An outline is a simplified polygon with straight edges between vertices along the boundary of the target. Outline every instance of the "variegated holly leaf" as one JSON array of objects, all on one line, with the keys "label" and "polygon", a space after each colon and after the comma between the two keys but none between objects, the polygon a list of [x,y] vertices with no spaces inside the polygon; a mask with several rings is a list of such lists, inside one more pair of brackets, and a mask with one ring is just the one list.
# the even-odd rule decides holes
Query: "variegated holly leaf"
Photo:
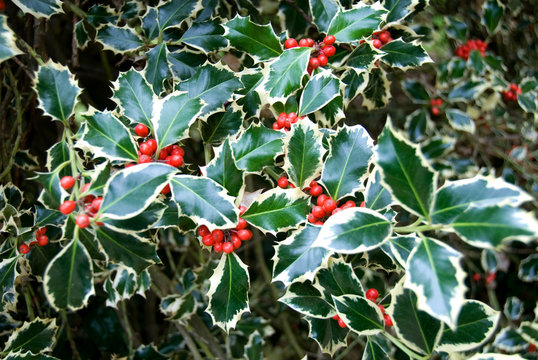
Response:
[{"label": "variegated holly leaf", "polygon": [[457,325],[457,319],[462,306],[466,287],[464,283],[465,273],[459,263],[463,255],[438,240],[424,237],[419,245],[413,250],[408,259],[406,269],[406,277],[404,287],[413,291],[418,296],[418,308],[449,325],[451,329],[455,329]]},{"label": "variegated holly leaf", "polygon": [[330,152],[324,164],[321,177],[321,182],[324,186],[331,197],[336,200],[348,195],[352,195],[363,188],[362,182],[367,175],[367,171],[373,154],[373,141],[366,130],[360,124],[352,127],[345,126],[339,129],[337,133],[329,138],[330,148]]},{"label": "variegated holly leaf", "polygon": [[375,64],[377,60],[381,59],[384,53],[372,46],[371,42],[364,42],[364,43],[355,48],[349,56],[346,61],[345,65],[352,67],[355,72],[371,71]]},{"label": "variegated holly leaf", "polygon": [[49,171],[53,171],[60,166],[63,168],[59,171],[60,176],[70,175],[70,167],[66,166],[63,166],[65,163],[70,161],[70,156],[69,147],[66,141],[60,141],[47,150],[47,160],[46,167]]},{"label": "variegated holly leaf", "polygon": [[140,273],[145,269],[154,264],[161,262],[156,252],[156,244],[149,241],[134,234],[130,234],[120,233],[108,228],[104,225],[96,229],[96,236],[111,262],[122,265]]},{"label": "variegated holly leaf", "polygon": [[206,104],[202,111],[202,115],[206,116],[219,110],[224,110],[223,105],[232,99],[234,91],[241,89],[243,85],[237,75],[222,65],[214,64],[208,64],[198,68],[193,76],[188,80],[180,82],[176,87],[179,91],[186,91],[189,97],[193,99],[198,98],[202,99]]},{"label": "variegated holly leaf", "polygon": [[538,278],[538,254],[533,254],[524,259],[519,265],[518,276],[522,281],[529,282],[535,282]]},{"label": "variegated holly leaf", "polygon": [[432,220],[436,223],[449,224],[458,216],[471,206],[478,207],[483,207],[495,205],[503,205],[518,206],[524,202],[533,200],[531,196],[518,187],[505,181],[501,178],[490,177],[486,177],[478,175],[472,178],[454,181],[447,181],[437,192],[436,199],[432,215]]},{"label": "variegated holly leaf", "polygon": [[329,267],[319,270],[316,276],[315,286],[322,294],[325,301],[334,306],[333,296],[354,295],[364,296],[364,291],[362,286],[351,265],[341,259],[330,258],[328,266]]},{"label": "variegated holly leaf", "polygon": [[493,345],[495,349],[505,352],[513,353],[521,351],[528,347],[528,343],[521,335],[518,330],[510,327],[505,327],[497,334]]},{"label": "variegated holly leaf", "polygon": [[160,306],[160,311],[166,316],[168,320],[179,320],[184,319],[191,315],[195,312],[197,307],[197,303],[196,299],[191,292],[181,295],[170,295],[162,298]]},{"label": "variegated holly leaf", "polygon": [[483,3],[482,10],[482,23],[488,30],[490,35],[493,35],[497,31],[500,21],[504,14],[504,5],[500,1],[496,0],[488,0]]},{"label": "variegated holly leaf", "polygon": [[405,268],[408,259],[414,248],[419,244],[420,240],[417,236],[396,236],[391,238],[387,244],[390,248],[392,256],[401,266]]},{"label": "variegated holly leaf", "polygon": [[[34,179],[38,182],[43,185],[43,189],[38,199],[45,207],[51,210],[57,210],[64,199],[68,197],[68,193],[60,186],[60,180],[59,173],[63,167],[59,167],[52,172],[44,173],[36,172]],[[69,163],[64,163],[64,166]]]},{"label": "variegated holly leaf", "polygon": [[252,124],[248,129],[243,132],[239,138],[231,143],[236,163],[239,168],[251,173],[258,173],[262,171],[264,167],[274,164],[274,158],[282,153],[283,143],[282,139],[284,135],[282,132],[269,129],[262,125]]},{"label": "variegated holly leaf", "polygon": [[262,72],[258,71],[259,72],[248,73],[244,73],[241,77],[241,81],[245,87],[237,92],[244,97],[237,100],[237,104],[240,105],[245,113],[245,120],[255,116],[259,115],[261,108],[261,102],[260,95],[254,90],[263,82],[264,78]]},{"label": "variegated holly leaf", "polygon": [[324,299],[320,290],[312,285],[310,281],[304,282],[295,282],[291,284],[284,295],[278,300],[294,310],[304,315],[317,318],[329,318],[337,314],[336,312],[330,304],[326,301]]},{"label": "variegated holly leaf", "polygon": [[249,360],[263,360],[263,344],[264,344],[262,335],[256,329],[249,337],[244,349],[244,359]]},{"label": "variegated holly leaf", "polygon": [[363,353],[362,360],[389,360],[390,358],[385,350],[378,343],[373,340],[373,337],[367,337],[367,342]]},{"label": "variegated holly leaf", "polygon": [[137,145],[131,136],[128,128],[118,119],[109,112],[97,112],[91,115],[84,116],[85,124],[82,135],[76,143],[76,147],[83,149],[85,151],[93,153],[97,157],[103,157],[110,160],[118,160],[138,162],[138,154]]},{"label": "variegated holly leaf", "polygon": [[376,109],[381,108],[387,105],[391,98],[390,87],[390,83],[387,78],[387,73],[383,69],[379,68],[374,68],[369,74],[369,79],[368,84],[365,89],[363,95],[363,104],[368,110],[372,110]]},{"label": "variegated holly leaf", "polygon": [[62,3],[60,0],[13,0],[13,3],[21,9],[24,13],[28,13],[38,18],[48,18],[53,15],[59,13],[64,13],[61,7]]},{"label": "variegated holly leaf", "polygon": [[378,27],[385,18],[386,11],[378,2],[373,5],[366,5],[361,3],[353,9],[339,12],[335,15],[330,24],[327,33],[334,36],[338,42],[351,43],[370,36]]},{"label": "variegated holly leaf", "polygon": [[153,105],[153,101],[154,95],[151,88],[142,74],[134,70],[129,70],[128,72],[122,73],[118,76],[118,80],[114,84],[114,99],[119,103],[119,112],[126,117],[133,123],[142,123],[152,128],[151,120]]},{"label": "variegated holly leaf", "polygon": [[337,0],[309,0],[310,6],[312,13],[313,18],[313,22],[317,27],[319,32],[329,34],[328,31],[331,21],[337,13],[342,8]]},{"label": "variegated holly leaf", "polygon": [[234,198],[226,194],[226,189],[211,179],[188,175],[176,175],[170,183],[174,199],[181,209],[181,213],[189,217],[199,225],[205,224],[210,227],[231,228],[237,226],[238,215],[239,211],[234,204]]},{"label": "variegated holly leaf", "polygon": [[273,281],[282,281],[286,287],[294,281],[308,280],[313,281],[316,273],[319,269],[325,267],[331,252],[325,249],[318,247],[312,247],[313,242],[318,237],[321,227],[308,224],[305,227],[294,231],[289,235],[287,239],[276,245],[275,254],[273,258]]},{"label": "variegated holly leaf", "polygon": [[56,335],[58,328],[56,324],[56,319],[43,319],[37,318],[30,322],[25,322],[22,327],[18,328],[11,333],[5,344],[3,351],[5,353],[26,352],[30,352],[33,354],[39,354],[43,352],[47,352],[52,351],[53,346],[56,341]]},{"label": "variegated holly leaf", "polygon": [[92,194],[96,196],[102,196],[104,191],[105,186],[110,177],[111,170],[111,166],[110,162],[106,162],[95,166],[90,183],[90,188],[83,194]]},{"label": "variegated holly leaf", "polygon": [[368,182],[364,194],[365,206],[373,210],[381,210],[389,206],[393,203],[392,197],[389,191],[385,188],[381,182],[381,175],[378,167],[375,167],[373,171],[368,178]]},{"label": "variegated holly leaf", "polygon": [[48,225],[54,225],[56,226],[62,224],[65,220],[65,215],[58,211],[48,209],[37,203],[36,202],[35,209],[36,213],[35,224],[36,227],[42,227]]},{"label": "variegated holly leaf", "polygon": [[419,3],[419,0],[383,0],[383,6],[389,11],[386,18],[386,22],[390,23],[399,21],[403,19],[413,12]]},{"label": "variegated holly leaf", "polygon": [[278,188],[274,188],[258,196],[241,217],[249,223],[265,233],[270,233],[274,235],[279,232],[286,231],[295,228],[301,223],[306,221],[306,217],[309,211],[309,197],[299,189],[289,189],[285,190]]},{"label": "variegated holly leaf", "polygon": [[494,310],[485,304],[481,302],[473,300],[465,300],[462,307],[457,323],[457,328],[454,330],[447,328],[443,330],[441,341],[435,350],[451,353],[468,351],[478,347],[487,341],[494,333],[500,321],[500,312]]},{"label": "variegated holly leaf", "polygon": [[350,103],[360,94],[364,91],[368,83],[369,76],[367,71],[357,71],[350,69],[341,76],[344,83],[344,104],[343,108],[347,108]]},{"label": "variegated holly leaf", "polygon": [[266,68],[264,75],[264,80],[256,89],[263,103],[267,102],[271,104],[278,102],[285,103],[289,96],[293,95],[301,86],[301,80],[306,73],[308,61],[310,57],[311,49],[306,47],[297,47],[286,50],[277,58],[270,63]]},{"label": "variegated holly leaf", "polygon": [[470,207],[455,219],[450,225],[459,236],[465,241],[472,245],[477,247],[493,249],[501,247],[505,240],[517,239],[521,241],[527,242],[538,235],[538,222],[532,214],[518,208],[495,206],[487,207]]},{"label": "variegated holly leaf", "polygon": [[526,321],[521,323],[519,328],[518,331],[524,339],[528,341],[529,343],[536,344],[538,343],[538,325],[536,322]]},{"label": "variegated holly leaf", "polygon": [[407,141],[402,135],[395,131],[389,121],[378,140],[377,155],[377,164],[380,168],[383,182],[391,192],[392,196],[400,202],[402,207],[411,212],[430,219],[431,210],[435,197],[435,189],[437,181],[437,173],[429,165],[417,146]]},{"label": "variegated holly leaf", "polygon": [[112,176],[105,187],[103,199],[99,212],[104,218],[117,219],[126,219],[139,214],[146,209],[159,194],[166,184],[170,181],[177,170],[171,166],[159,163],[147,163],[130,167],[118,172]]},{"label": "variegated holly leaf", "polygon": [[0,263],[0,308],[2,303],[8,302],[11,303],[16,303],[16,298],[15,281],[19,273],[17,267],[19,256],[13,256],[15,257],[7,258],[3,259]]},{"label": "variegated holly leaf", "polygon": [[47,267],[43,276],[44,290],[47,300],[52,307],[57,310],[63,309],[76,310],[86,306],[90,296],[95,294],[93,278],[93,265],[90,255],[82,242],[80,242],[75,230],[75,238],[58,253],[51,261]]},{"label": "variegated holly leaf", "polygon": [[59,120],[66,124],[68,119],[73,113],[76,99],[81,92],[68,68],[51,61],[40,67],[35,75],[35,81],[34,85],[39,101],[39,107],[43,110],[46,115],[50,116],[55,120]]},{"label": "variegated holly leaf", "polygon": [[319,345],[322,352],[332,355],[339,349],[347,346],[346,338],[349,332],[348,328],[342,328],[338,325],[338,321],[331,318],[316,318],[306,316],[302,317],[309,323],[309,337],[315,340]]},{"label": "variegated holly leaf", "polygon": [[431,128],[428,113],[423,109],[419,109],[409,115],[406,120],[405,127],[409,135],[410,140],[415,143],[416,143],[424,139],[429,128]]},{"label": "variegated holly leaf", "polygon": [[15,43],[16,38],[14,33],[7,25],[7,17],[4,15],[0,15],[0,62],[22,53],[17,47]]},{"label": "variegated holly leaf", "polygon": [[460,101],[464,102],[471,101],[476,98],[477,98],[479,94],[485,90],[488,86],[482,81],[476,81],[470,80],[462,83],[452,88],[452,89],[448,95],[448,100],[451,102],[455,102]]},{"label": "variegated holly leaf", "polygon": [[382,47],[381,51],[385,53],[382,57],[382,60],[390,66],[399,68],[403,70],[406,70],[413,67],[418,67],[425,63],[432,62],[432,60],[421,45],[417,41],[409,42],[404,42],[401,38],[389,42]]},{"label": "variegated holly leaf", "polygon": [[537,98],[534,94],[530,93],[526,93],[522,94],[519,94],[517,98],[518,102],[518,103],[523,110],[528,113],[532,113],[536,112],[537,106],[538,108]]},{"label": "variegated holly leaf", "polygon": [[473,355],[473,356],[468,358],[468,360],[520,360],[522,356],[518,355],[509,355],[497,353],[481,353]]},{"label": "variegated holly leaf", "polygon": [[150,204],[144,211],[132,217],[125,219],[104,219],[103,222],[110,228],[118,232],[131,233],[137,233],[146,231],[153,228],[161,219],[167,207],[163,202],[155,201]]},{"label": "variegated holly leaf", "polygon": [[106,303],[107,306],[117,308],[117,303],[121,301],[129,299],[136,294],[144,296],[144,294],[149,288],[151,284],[151,278],[149,272],[145,269],[138,277],[135,272],[128,268],[120,266],[113,271],[114,275],[114,280],[111,279],[112,273],[107,277],[103,286],[108,296]]},{"label": "variegated holly leaf", "polygon": [[244,188],[244,171],[240,170],[237,166],[229,143],[229,139],[226,139],[222,146],[221,146],[215,150],[215,157],[210,161],[205,169],[207,176],[224,187],[228,192],[228,194],[236,198]]},{"label": "variegated holly leaf", "polygon": [[108,6],[96,5],[91,6],[88,10],[86,14],[86,19],[88,23],[97,28],[100,24],[111,24],[117,22],[118,18],[115,14],[115,10]]},{"label": "variegated holly leaf", "polygon": [[512,296],[507,298],[504,306],[503,311],[504,315],[511,321],[516,321],[520,319],[523,314],[524,310],[524,304],[518,297]]},{"label": "variegated holly leaf", "polygon": [[253,57],[256,62],[268,60],[280,56],[282,52],[282,48],[279,39],[272,28],[271,24],[263,25],[256,24],[250,20],[250,16],[244,17],[238,15],[224,25],[226,30],[224,36],[229,41],[231,46],[241,51],[248,53],[249,56]]},{"label": "variegated holly leaf", "polygon": [[[86,248],[88,252],[93,260],[108,261],[108,254],[104,250],[97,238],[94,232],[88,229],[79,229],[78,235],[81,242]],[[48,250],[45,251],[46,248],[35,248],[39,250],[39,256],[36,256],[36,260],[39,259],[40,262],[44,263],[43,270],[46,265],[48,265],[49,257],[47,256]],[[70,228],[75,226],[74,220],[70,217],[66,223],[66,229],[64,233],[64,237],[67,237]],[[32,270],[35,271],[34,265],[37,261],[34,261],[32,265]]]},{"label": "variegated holly leaf", "polygon": [[146,54],[147,61],[146,62],[145,73],[145,78],[152,86],[154,92],[158,95],[164,90],[163,82],[171,76],[171,71],[167,60],[168,56],[168,50],[165,43],[161,43],[150,50]]},{"label": "variegated holly leaf", "polygon": [[183,21],[193,15],[201,9],[201,0],[171,0],[161,4],[157,9],[158,21],[160,32],[170,27],[179,27]]},{"label": "variegated holly leaf", "polygon": [[475,129],[475,124],[471,118],[468,114],[457,109],[446,109],[446,115],[450,125],[456,130],[463,131],[471,133],[474,133]]},{"label": "variegated holly leaf", "polygon": [[310,25],[302,15],[300,12],[301,10],[308,16],[310,16],[309,0],[299,0],[295,2],[295,7],[290,4],[286,2],[279,2],[279,13],[280,23],[283,24],[283,29],[286,29],[289,36],[293,37],[297,37],[305,35],[305,31],[309,28]]},{"label": "variegated holly leaf", "polygon": [[339,121],[345,118],[345,115],[343,111],[344,105],[344,96],[337,96],[320,110],[314,113],[315,118],[318,125],[329,128],[333,128]]},{"label": "variegated holly leaf", "polygon": [[424,85],[421,82],[409,79],[409,80],[404,81],[403,86],[404,90],[407,94],[414,102],[423,103],[425,104],[429,102],[430,96]]},{"label": "variegated holly leaf", "polygon": [[383,331],[384,329],[383,317],[381,311],[375,303],[361,296],[355,295],[345,295],[341,296],[333,296],[333,300],[339,316],[350,329],[360,335],[374,335]]},{"label": "variegated holly leaf", "polygon": [[105,50],[110,50],[117,53],[123,53],[135,50],[144,45],[143,41],[134,31],[127,27],[119,27],[114,25],[108,25],[103,25],[97,30],[96,39],[102,44]]},{"label": "variegated holly leaf", "polygon": [[228,42],[224,36],[224,29],[218,20],[209,20],[201,22],[194,22],[181,37],[180,41],[189,45],[206,53],[228,47]]},{"label": "variegated holly leaf", "polygon": [[323,107],[336,97],[340,95],[340,89],[343,85],[338,78],[334,76],[330,70],[323,70],[312,77],[305,87],[301,96],[298,116],[306,115],[315,112]]},{"label": "variegated holly leaf", "polygon": [[212,144],[219,144],[229,136],[235,134],[240,130],[244,116],[241,110],[234,109],[234,106],[230,106],[225,112],[220,112],[212,115],[205,121],[201,122],[201,133],[205,143]]},{"label": "variegated holly leaf", "polygon": [[185,48],[180,50],[175,52],[169,52],[168,56],[168,60],[170,64],[174,76],[182,80],[186,80],[192,77],[198,68],[204,64],[207,59],[207,55],[189,51]]},{"label": "variegated holly leaf", "polygon": [[322,247],[335,252],[346,254],[354,254],[371,250],[381,246],[383,242],[387,241],[392,232],[392,227],[390,222],[382,215],[370,209],[356,207],[345,209],[330,217],[323,225],[320,232],[312,245],[314,247]]},{"label": "variegated holly leaf", "polygon": [[191,124],[196,120],[198,116],[202,114],[202,109],[205,103],[198,97],[191,98],[188,94],[181,92],[173,92],[155,104],[152,120],[155,137],[158,145],[158,151],[168,145],[174,144],[188,136],[188,130]]},{"label": "variegated holly leaf", "polygon": [[319,176],[323,163],[323,158],[325,151],[322,143],[323,135],[319,130],[317,125],[309,121],[306,120],[297,122],[287,134],[284,140],[284,153],[285,153],[283,170],[288,174],[290,182],[299,188],[304,188],[313,180]]},{"label": "variegated holly leaf", "polygon": [[250,311],[248,301],[249,277],[247,267],[234,252],[229,254],[224,254],[210,279],[210,288],[208,293],[209,305],[206,311],[211,317],[214,324],[220,327],[227,333],[234,328],[244,312]]}]

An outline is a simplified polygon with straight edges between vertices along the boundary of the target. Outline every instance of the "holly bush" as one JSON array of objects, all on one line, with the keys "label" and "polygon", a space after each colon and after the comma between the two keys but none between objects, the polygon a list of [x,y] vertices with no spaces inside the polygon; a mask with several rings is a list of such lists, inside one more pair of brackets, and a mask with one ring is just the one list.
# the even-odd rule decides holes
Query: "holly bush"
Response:
[{"label": "holly bush", "polygon": [[[3,359],[110,358],[149,359],[300,359],[380,359],[532,359],[538,341],[536,280],[538,275],[536,201],[536,112],[538,83],[531,59],[536,53],[533,4],[487,0],[480,4],[421,0],[352,1],[348,0],[225,1],[211,0],[115,1],[104,4],[89,1],[11,0],[0,17],[0,67],[3,74],[0,197],[0,281],[1,353]],[[525,57],[510,52],[509,48],[529,51]]]}]

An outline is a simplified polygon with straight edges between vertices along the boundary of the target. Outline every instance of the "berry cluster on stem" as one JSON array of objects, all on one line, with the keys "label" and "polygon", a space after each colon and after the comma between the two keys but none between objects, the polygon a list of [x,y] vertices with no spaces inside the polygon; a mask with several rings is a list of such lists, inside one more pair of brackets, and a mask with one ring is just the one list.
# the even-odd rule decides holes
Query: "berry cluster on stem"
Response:
[{"label": "berry cluster on stem", "polygon": [[19,252],[24,255],[30,252],[31,247],[37,245],[41,247],[45,246],[48,244],[49,240],[48,236],[46,235],[47,229],[46,227],[41,227],[36,230],[35,233],[36,240],[30,242],[30,244],[28,245],[24,243],[19,246]]},{"label": "berry cluster on stem", "polygon": [[275,130],[279,130],[283,129],[288,132],[291,128],[292,124],[296,123],[300,120],[302,120],[307,116],[298,117],[296,113],[294,112],[290,112],[289,114],[282,112],[278,116],[276,121],[272,124],[272,129]]},{"label": "berry cluster on stem", "polygon": [[470,54],[473,50],[477,50],[481,53],[482,57],[485,57],[485,52],[487,48],[488,45],[484,41],[475,39],[471,39],[473,40],[468,40],[465,44],[461,45],[457,48],[455,52],[456,56],[460,57],[461,58],[467,60]]},{"label": "berry cluster on stem", "polygon": [[[62,214],[67,215],[71,214],[78,206],[83,209],[83,212],[78,214],[75,220],[78,227],[85,228],[90,225],[90,218],[94,218],[97,214],[103,201],[103,197],[96,197],[92,194],[88,194],[77,200],[66,200],[60,205],[59,210]],[[86,193],[90,188],[90,183],[88,183],[83,185],[80,192],[82,194]],[[69,176],[65,176],[60,180],[60,184],[66,178],[72,178]],[[96,221],[96,225],[103,225],[103,222]]]},{"label": "berry cluster on stem", "polygon": [[[316,225],[323,225],[327,218],[339,212],[348,208],[356,207],[356,203],[352,200],[348,200],[343,206],[338,207],[339,203],[330,197],[330,196],[323,194],[323,189],[316,181],[312,181],[308,189],[309,192],[312,197],[317,197],[316,202],[316,206],[314,206],[311,212],[308,216],[308,221]],[[365,207],[364,200],[360,205],[361,207]]]},{"label": "berry cluster on stem", "polygon": [[[375,303],[376,303],[379,296],[379,294],[377,290],[372,288],[366,291],[366,298],[371,301]],[[385,307],[381,304],[376,305],[378,306],[382,313],[384,317],[385,325],[389,327],[393,326],[393,323],[391,318],[390,315],[385,312]]]},{"label": "berry cluster on stem", "polygon": [[509,90],[504,90],[502,91],[503,99],[506,101],[517,101],[518,94],[521,94],[522,92],[521,88],[516,84],[512,82],[509,86]]},{"label": "berry cluster on stem", "polygon": [[310,38],[301,39],[298,43],[295,38],[289,38],[285,41],[284,45],[286,49],[297,47],[310,47],[314,49],[313,53],[311,55],[308,66],[307,70],[309,74],[312,74],[313,70],[320,67],[326,66],[328,63],[328,58],[334,56],[336,52],[336,48],[332,45],[337,41],[333,35],[327,35],[322,42],[315,42]]},{"label": "berry cluster on stem", "polygon": [[382,31],[374,32],[372,35],[372,44],[375,48],[380,49],[384,45],[394,40],[391,36],[390,32],[388,30],[384,30]]},{"label": "berry cluster on stem", "polygon": [[435,98],[437,99],[430,99],[431,113],[435,116],[439,116],[441,112],[439,107],[443,104],[443,100],[439,98]]}]

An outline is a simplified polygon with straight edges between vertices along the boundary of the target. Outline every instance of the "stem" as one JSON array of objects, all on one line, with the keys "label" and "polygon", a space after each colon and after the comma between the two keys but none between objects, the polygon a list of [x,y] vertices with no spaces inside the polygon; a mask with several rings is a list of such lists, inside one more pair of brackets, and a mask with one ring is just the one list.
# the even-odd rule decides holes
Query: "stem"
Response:
[{"label": "stem", "polygon": [[203,359],[200,354],[192,338],[186,330],[183,325],[177,323],[177,328],[185,340],[188,347],[194,360],[201,360]]},{"label": "stem", "polygon": [[387,332],[383,332],[383,335],[388,339],[396,346],[399,348],[412,359],[420,360],[424,360],[428,358],[426,357],[422,357],[408,349],[408,348],[397,339],[391,335]]},{"label": "stem", "polygon": [[409,226],[395,227],[394,230],[396,232],[400,232],[409,233],[426,231],[433,230],[437,230],[441,229],[445,226],[443,225],[424,225],[420,226],[410,225]]},{"label": "stem", "polygon": [[309,24],[309,25],[313,25],[312,21],[308,16],[300,7],[296,5],[295,1],[291,0],[285,0],[285,2],[295,9]]},{"label": "stem", "polygon": [[132,359],[134,354],[134,343],[132,330],[129,321],[127,314],[126,304],[126,301],[124,300],[120,302],[120,312],[122,317],[123,327],[127,334],[129,351],[129,359]]},{"label": "stem", "polygon": [[357,336],[353,342],[335,358],[335,360],[340,360],[344,358],[357,344],[361,342],[361,340],[360,336]]},{"label": "stem", "polygon": [[63,320],[66,333],[69,342],[73,353],[73,357],[78,360],[82,360],[76,346],[76,344],[73,338],[70,326],[68,321],[67,314],[65,310],[61,310],[61,315]]},{"label": "stem", "polygon": [[285,317],[284,313],[282,313],[281,318],[283,318],[281,322],[286,338],[290,343],[293,348],[297,354],[299,359],[303,357],[304,351],[298,343],[296,339],[295,335],[290,326],[287,320]]},{"label": "stem", "polygon": [[488,297],[491,305],[493,309],[498,311],[500,310],[500,306],[495,292],[494,289],[489,286],[487,286]]},{"label": "stem", "polygon": [[19,37],[18,39],[17,37],[17,41],[24,46],[29,53],[40,66],[44,66],[45,64],[44,62],[31,46]]},{"label": "stem", "polygon": [[281,176],[277,174],[275,170],[271,167],[266,167],[265,170],[275,181],[278,181]]},{"label": "stem", "polygon": [[35,318],[35,314],[32,305],[32,301],[31,296],[28,289],[28,284],[25,284],[24,289],[24,296],[26,304],[27,311],[31,321],[33,321]]},{"label": "stem", "polygon": [[204,144],[204,150],[205,164],[207,165],[211,160],[211,154],[210,145],[208,144]]}]

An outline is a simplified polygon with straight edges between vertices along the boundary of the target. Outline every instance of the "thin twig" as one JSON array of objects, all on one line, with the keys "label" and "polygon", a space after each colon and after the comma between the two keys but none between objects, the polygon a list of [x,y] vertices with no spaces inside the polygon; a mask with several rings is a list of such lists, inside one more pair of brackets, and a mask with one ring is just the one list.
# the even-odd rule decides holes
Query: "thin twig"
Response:
[{"label": "thin twig", "polygon": [[291,6],[307,21],[309,25],[314,25],[312,21],[309,16],[305,13],[303,9],[302,9],[297,5],[295,1],[291,0],[285,0],[285,2]]}]

